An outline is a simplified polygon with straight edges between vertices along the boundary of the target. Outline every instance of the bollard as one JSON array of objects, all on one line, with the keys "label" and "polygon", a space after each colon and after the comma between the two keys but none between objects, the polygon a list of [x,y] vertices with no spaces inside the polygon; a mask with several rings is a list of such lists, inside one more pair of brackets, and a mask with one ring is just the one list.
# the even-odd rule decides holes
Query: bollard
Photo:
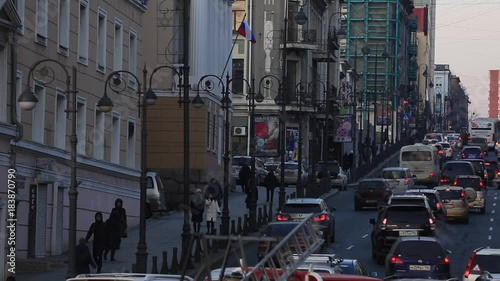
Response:
[{"label": "bollard", "polygon": [[167,251],[163,251],[163,255],[162,266],[160,272],[162,274],[167,274],[169,273],[168,262],[168,255]]},{"label": "bollard", "polygon": [[240,217],[238,217],[237,233],[239,235],[241,235],[243,233],[242,224],[242,218]]},{"label": "bollard", "polygon": [[194,256],[194,262],[200,262],[201,260],[201,253],[203,252],[201,248],[200,236],[199,238],[199,235],[196,239],[195,253]]},{"label": "bollard", "polygon": [[262,224],[265,225],[268,223],[268,214],[267,205],[264,205],[263,208],[263,220]]},{"label": "bollard", "polygon": [[258,209],[257,221],[256,224],[257,228],[260,228],[262,225],[262,219],[263,221],[262,213],[262,209],[260,206]]},{"label": "bollard", "polygon": [[157,256],[153,256],[152,259],[152,265],[151,274],[158,274],[158,263],[157,265],[158,261]]},{"label": "bollard", "polygon": [[237,233],[236,234],[235,220],[231,220],[231,227],[230,234],[232,235],[236,235]]},{"label": "bollard", "polygon": [[247,236],[248,234],[248,226],[249,222],[248,220],[248,216],[246,213],[244,216],[243,223],[243,227],[242,234],[243,236]]},{"label": "bollard", "polygon": [[177,256],[178,252],[178,248],[176,247],[174,247],[173,250],[172,263],[170,269],[171,269],[170,272],[172,274],[178,274],[179,269],[179,265]]},{"label": "bollard", "polygon": [[132,265],[132,273],[136,273],[136,265],[134,262]]}]

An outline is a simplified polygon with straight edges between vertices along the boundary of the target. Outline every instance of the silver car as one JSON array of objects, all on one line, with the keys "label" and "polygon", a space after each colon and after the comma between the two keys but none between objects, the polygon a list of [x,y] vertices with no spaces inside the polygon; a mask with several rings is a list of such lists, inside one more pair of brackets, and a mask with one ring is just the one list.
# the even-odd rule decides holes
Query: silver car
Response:
[{"label": "silver car", "polygon": [[400,167],[389,167],[382,170],[381,178],[386,179],[390,186],[394,194],[402,193],[406,192],[406,190],[414,188],[415,184],[413,178],[413,176],[408,168]]}]

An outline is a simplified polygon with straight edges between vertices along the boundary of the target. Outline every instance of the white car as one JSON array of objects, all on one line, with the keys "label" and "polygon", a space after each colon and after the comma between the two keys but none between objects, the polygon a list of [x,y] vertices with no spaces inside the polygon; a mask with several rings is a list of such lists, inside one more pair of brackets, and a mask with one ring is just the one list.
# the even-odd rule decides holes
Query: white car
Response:
[{"label": "white car", "polygon": [[409,189],[413,189],[415,185],[412,175],[409,168],[399,167],[389,167],[382,170],[381,178],[386,179],[390,186],[393,191],[393,194],[404,193]]},{"label": "white car", "polygon": [[[348,182],[348,177],[345,171],[341,168],[339,163],[337,161],[333,161],[331,162],[327,162],[326,169],[327,169],[329,174],[330,174],[331,183],[331,187],[338,187],[342,189],[346,189]],[[319,162],[316,166],[315,170],[316,170],[317,174],[316,179],[318,185],[321,181],[321,175],[322,171],[324,168],[324,162]]]},{"label": "white car", "polygon": [[[299,166],[298,162],[285,162],[285,166],[284,177],[285,184],[289,184],[293,185],[297,184],[298,174],[298,170]],[[307,181],[308,174],[303,165],[301,168],[301,178],[302,184],[306,183]],[[276,174],[280,175],[281,177],[281,166],[276,167]],[[280,180],[280,178],[277,179]]]},{"label": "white car", "polygon": [[453,155],[453,149],[450,143],[446,142],[439,142],[443,148],[444,150],[446,160],[447,159],[451,159]]},{"label": "white car", "polygon": [[464,272],[463,277],[463,281],[475,281],[485,270],[491,274],[500,274],[500,248],[481,247],[473,251],[470,257]]}]

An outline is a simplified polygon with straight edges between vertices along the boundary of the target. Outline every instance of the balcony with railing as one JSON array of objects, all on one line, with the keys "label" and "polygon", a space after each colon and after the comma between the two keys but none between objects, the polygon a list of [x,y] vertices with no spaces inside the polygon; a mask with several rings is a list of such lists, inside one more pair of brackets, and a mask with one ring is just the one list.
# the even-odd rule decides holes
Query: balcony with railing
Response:
[{"label": "balcony with railing", "polygon": [[289,29],[287,35],[287,48],[290,49],[316,50],[320,50],[321,41],[318,36],[318,31],[315,29],[305,29],[300,28],[296,29]]}]

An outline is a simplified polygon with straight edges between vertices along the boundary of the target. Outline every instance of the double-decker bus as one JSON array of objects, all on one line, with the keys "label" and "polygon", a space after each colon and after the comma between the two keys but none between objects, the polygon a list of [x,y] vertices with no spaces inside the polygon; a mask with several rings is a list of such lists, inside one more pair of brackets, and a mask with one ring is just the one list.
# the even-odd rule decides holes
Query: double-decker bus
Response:
[{"label": "double-decker bus", "polygon": [[497,118],[477,118],[470,121],[469,124],[469,130],[470,138],[477,137],[482,137],[488,139],[488,144],[489,150],[495,150],[495,144],[498,138],[500,138],[500,120]]}]

